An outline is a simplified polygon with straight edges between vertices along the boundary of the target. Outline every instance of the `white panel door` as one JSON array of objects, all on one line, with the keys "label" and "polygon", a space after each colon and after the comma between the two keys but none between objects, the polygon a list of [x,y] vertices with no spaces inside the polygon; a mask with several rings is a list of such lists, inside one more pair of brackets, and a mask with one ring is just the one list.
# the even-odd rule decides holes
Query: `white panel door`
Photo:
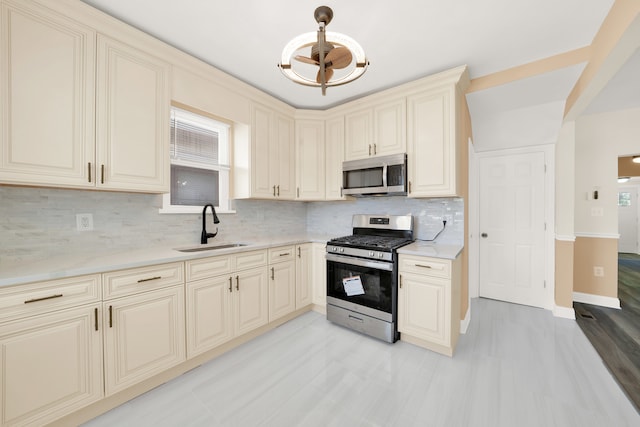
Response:
[{"label": "white panel door", "polygon": [[618,243],[618,252],[627,253],[638,253],[639,249],[638,244],[638,207],[637,203],[638,197],[638,191],[637,187],[619,187],[618,194],[619,192],[618,219],[619,231],[620,237]]},{"label": "white panel door", "polygon": [[545,231],[544,208],[545,199],[544,190],[545,173],[544,152],[508,155],[480,159],[480,296],[511,302],[539,307],[546,307],[547,295],[545,280],[544,249]]}]

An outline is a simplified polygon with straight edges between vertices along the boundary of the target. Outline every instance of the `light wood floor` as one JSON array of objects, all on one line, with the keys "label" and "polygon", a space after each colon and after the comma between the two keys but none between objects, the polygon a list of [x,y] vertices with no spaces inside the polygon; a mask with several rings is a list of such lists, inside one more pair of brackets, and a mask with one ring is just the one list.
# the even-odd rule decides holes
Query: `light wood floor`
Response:
[{"label": "light wood floor", "polygon": [[308,313],[89,422],[85,426],[180,426],[487,426],[639,426],[640,417],[603,364],[600,358],[575,321],[555,318],[548,311],[484,299],[472,300],[472,321],[467,334],[461,336],[455,356],[450,358],[401,342],[387,344],[331,324],[320,313]]}]

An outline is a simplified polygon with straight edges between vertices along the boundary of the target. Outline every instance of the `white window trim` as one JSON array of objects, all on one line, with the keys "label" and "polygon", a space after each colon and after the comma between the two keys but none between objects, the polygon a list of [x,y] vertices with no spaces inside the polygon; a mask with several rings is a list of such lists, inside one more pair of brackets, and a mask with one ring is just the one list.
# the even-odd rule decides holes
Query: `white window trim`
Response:
[{"label": "white window trim", "polygon": [[[216,166],[208,165],[177,159],[170,159],[171,164],[211,170],[227,171],[226,177],[227,179],[226,185],[220,185],[220,200],[227,201],[227,206],[215,206],[216,214],[235,214],[236,210],[233,207],[233,202],[230,191],[231,169],[230,164],[220,164]],[[182,117],[182,120],[197,124],[199,126],[205,127],[225,135],[228,141],[225,151],[221,153],[221,160],[230,163],[231,136],[230,133],[231,125],[226,123],[218,118],[212,117],[205,113],[201,112],[196,112],[182,106],[172,105],[172,108],[178,116],[181,111],[210,118],[216,121],[218,126],[210,126],[208,122],[200,122],[197,117],[189,118]],[[158,211],[161,214],[192,214],[202,213],[204,206],[180,205],[171,205],[171,193],[163,193],[162,204]]]}]

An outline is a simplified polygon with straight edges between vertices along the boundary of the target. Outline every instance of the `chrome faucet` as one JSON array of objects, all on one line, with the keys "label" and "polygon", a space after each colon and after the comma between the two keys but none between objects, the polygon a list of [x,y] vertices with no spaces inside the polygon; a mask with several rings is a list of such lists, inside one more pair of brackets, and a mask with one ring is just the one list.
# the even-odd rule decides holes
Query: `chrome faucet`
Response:
[{"label": "chrome faucet", "polygon": [[202,214],[202,225],[201,244],[208,244],[208,238],[212,238],[216,236],[218,232],[217,226],[215,233],[207,233],[206,228],[206,213],[207,207],[211,207],[212,212],[213,216],[213,220],[214,224],[218,224],[220,221],[217,216],[215,210],[214,206],[212,204],[208,204],[204,206]]}]

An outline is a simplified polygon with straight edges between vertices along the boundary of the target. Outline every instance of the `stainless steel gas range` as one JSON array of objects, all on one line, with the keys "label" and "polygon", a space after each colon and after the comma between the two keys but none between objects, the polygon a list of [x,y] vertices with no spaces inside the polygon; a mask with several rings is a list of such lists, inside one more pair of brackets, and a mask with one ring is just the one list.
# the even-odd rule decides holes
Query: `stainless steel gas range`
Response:
[{"label": "stainless steel gas range", "polygon": [[330,240],[327,244],[327,319],[333,322],[391,343],[399,339],[397,328],[397,292],[398,262],[397,249],[413,241],[413,217],[409,215],[400,216],[388,215],[367,215],[360,214],[352,216],[353,235]]}]

